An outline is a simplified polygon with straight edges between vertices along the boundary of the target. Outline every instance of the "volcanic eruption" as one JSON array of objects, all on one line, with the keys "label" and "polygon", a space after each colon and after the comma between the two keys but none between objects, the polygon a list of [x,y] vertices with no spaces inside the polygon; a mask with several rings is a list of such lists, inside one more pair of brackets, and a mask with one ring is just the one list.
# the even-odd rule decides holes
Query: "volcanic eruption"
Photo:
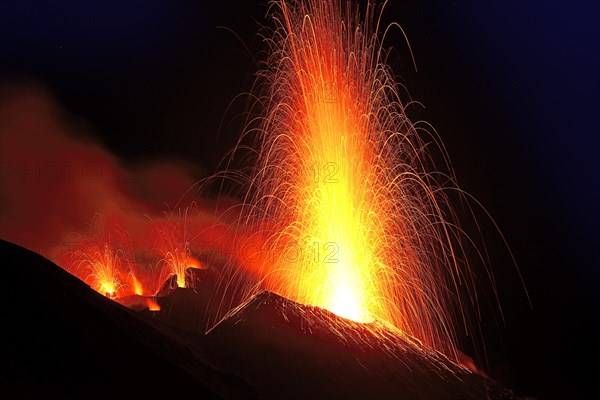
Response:
[{"label": "volcanic eruption", "polygon": [[[387,62],[390,52],[382,45],[389,28],[381,27],[382,6],[369,3],[362,8],[341,0],[271,1],[268,13],[273,25],[262,36],[268,48],[253,90],[255,101],[247,125],[227,163],[243,158],[246,168],[227,168],[200,181],[170,175],[150,185],[145,172],[123,167],[98,146],[58,133],[46,138],[81,154],[90,154],[128,180],[102,183],[96,197],[83,190],[69,198],[85,211],[62,227],[51,221],[23,234],[24,224],[13,220],[2,229],[2,237],[29,248],[49,231],[71,245],[54,251],[51,258],[98,293],[132,310],[120,309],[111,301],[94,297],[74,281],[56,284],[70,296],[91,296],[84,306],[99,314],[174,365],[178,365],[204,388],[219,397],[246,398],[280,398],[293,389],[274,381],[277,368],[305,378],[325,395],[393,397],[404,389],[409,398],[511,398],[511,393],[463,366],[476,367],[458,349],[459,330],[472,336],[468,316],[478,305],[476,281],[463,250],[475,242],[464,233],[450,203],[451,194],[468,200],[458,187],[440,137],[425,123],[413,123],[406,114],[412,103],[402,100],[403,91]],[[293,355],[315,368],[338,369],[327,373],[329,385],[339,385],[344,371],[353,376],[364,370],[374,376],[338,392],[294,362],[284,363],[285,355]],[[13,109],[3,135],[18,137],[20,107],[40,106],[34,99],[11,94]],[[238,198],[197,196],[206,188],[228,181],[238,183]],[[23,208],[11,192],[2,194],[11,211]],[[64,218],[71,210],[58,203],[48,210]],[[160,192],[163,181],[175,195],[149,199]],[[268,354],[269,364],[260,361],[259,349]],[[53,270],[48,279],[59,282],[62,276]],[[56,196],[67,197],[68,189],[58,187]],[[2,181],[18,192],[20,183]],[[161,201],[169,210],[160,212]],[[17,251],[3,243],[7,252]],[[57,115],[47,111],[52,122]],[[39,127],[24,127],[35,133]]]},{"label": "volcanic eruption", "polygon": [[[318,306],[355,321],[368,322],[376,319],[386,321],[429,346],[452,355],[456,351],[454,323],[465,323],[454,318],[453,310],[464,311],[475,291],[471,272],[462,255],[462,242],[468,239],[460,229],[447,197],[447,192],[460,192],[456,185],[440,138],[423,123],[410,122],[400,95],[401,90],[386,62],[389,53],[382,45],[379,10],[372,4],[367,5],[363,18],[358,8],[343,1],[284,1],[272,3],[271,14],[276,27],[266,40],[271,50],[258,79],[260,109],[264,110],[247,134],[255,139],[253,167],[246,178],[248,194],[244,202],[243,223],[262,224],[263,250],[271,259],[256,265],[263,280],[261,287],[303,304]],[[434,165],[434,154],[447,163],[441,171]]]}]

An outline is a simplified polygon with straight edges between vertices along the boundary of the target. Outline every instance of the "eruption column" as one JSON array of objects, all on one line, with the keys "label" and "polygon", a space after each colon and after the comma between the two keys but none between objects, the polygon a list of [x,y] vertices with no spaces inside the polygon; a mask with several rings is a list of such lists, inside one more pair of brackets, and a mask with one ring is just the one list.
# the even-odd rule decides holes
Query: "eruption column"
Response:
[{"label": "eruption column", "polygon": [[255,271],[262,277],[262,287],[299,302],[328,309],[341,316],[360,322],[384,320],[428,345],[451,354],[454,348],[454,309],[462,311],[460,284],[471,297],[472,279],[469,270],[458,262],[461,231],[453,224],[454,214],[447,201],[445,188],[456,188],[451,174],[438,173],[432,161],[433,151],[437,151],[450,171],[444,149],[438,137],[408,120],[392,71],[385,61],[388,53],[382,48],[379,33],[379,14],[371,3],[362,12],[349,1],[272,1],[270,11],[275,24],[272,34],[264,36],[270,52],[258,77],[260,116],[258,126],[246,132],[256,138],[254,169],[250,173],[244,225],[251,221],[261,227],[265,251],[270,255]]}]

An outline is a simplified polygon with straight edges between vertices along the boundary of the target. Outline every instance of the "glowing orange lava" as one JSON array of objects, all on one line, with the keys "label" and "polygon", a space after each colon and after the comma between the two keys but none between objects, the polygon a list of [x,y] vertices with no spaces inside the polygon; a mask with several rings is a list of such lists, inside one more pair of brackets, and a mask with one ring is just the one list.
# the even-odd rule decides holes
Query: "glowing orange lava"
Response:
[{"label": "glowing orange lava", "polygon": [[75,241],[73,248],[60,256],[60,263],[65,269],[82,280],[95,290],[109,298],[115,298],[132,294],[142,294],[143,288],[138,276],[134,275],[134,266],[133,253],[131,240],[125,232],[120,229],[110,229],[100,215],[95,215],[87,235],[78,237]]},{"label": "glowing orange lava", "polygon": [[98,292],[110,298],[118,297],[123,284],[121,281],[121,261],[118,254],[109,243],[105,243],[98,246],[93,246],[89,247],[85,250],[79,250],[73,255],[77,260],[73,266],[75,275],[82,277],[83,280]]},{"label": "glowing orange lava", "polygon": [[160,306],[157,302],[150,298],[146,298],[146,304],[148,307],[149,311],[160,311]]},{"label": "glowing orange lava", "polygon": [[140,296],[144,294],[144,290],[141,282],[132,272],[130,275],[131,281],[131,285],[135,294]]},{"label": "glowing orange lava", "polygon": [[399,94],[399,87],[385,61],[388,53],[382,48],[378,30],[379,17],[373,5],[367,6],[363,23],[358,9],[344,1],[274,1],[270,10],[276,27],[266,40],[271,52],[259,76],[260,104],[264,109],[260,125],[246,133],[256,135],[256,166],[249,178],[248,220],[270,221],[264,250],[272,261],[262,267],[263,287],[296,301],[328,309],[341,316],[360,322],[384,320],[438,349],[454,348],[451,298],[463,276],[455,256],[457,243],[452,217],[440,180],[452,187],[450,176],[437,173],[425,148],[428,141],[446,159],[437,137],[409,121]]},{"label": "glowing orange lava", "polygon": [[199,261],[192,256],[191,249],[191,234],[186,210],[185,215],[167,221],[166,223],[156,227],[156,233],[158,236],[158,242],[155,249],[159,251],[159,257],[161,257],[161,263],[167,274],[167,278],[171,276],[176,276],[176,282],[178,287],[186,288],[186,282],[185,276],[187,268],[194,268],[201,269],[202,267]]},{"label": "glowing orange lava", "polygon": [[[456,358],[456,321],[467,331],[466,305],[476,305],[475,279],[463,258],[462,232],[446,197],[449,190],[462,196],[454,181],[443,145],[435,133],[429,133],[427,124],[413,124],[407,116],[400,89],[386,61],[388,54],[382,47],[379,31],[380,10],[369,4],[362,19],[358,8],[340,0],[273,1],[269,10],[276,27],[265,39],[270,51],[258,78],[260,117],[252,120],[234,153],[248,147],[240,143],[251,134],[254,138],[252,171],[234,171],[235,182],[248,182],[237,225],[233,223],[228,205],[225,219],[198,217],[195,225],[187,210],[152,222],[152,240],[134,250],[126,234],[118,241],[104,228],[91,235],[71,257],[65,268],[108,297],[156,294],[166,280],[175,275],[177,286],[185,288],[187,268],[201,268],[199,252],[213,247],[225,259],[219,283],[238,295],[247,297],[265,288],[300,303],[321,307],[357,322],[385,321],[429,346]],[[220,304],[221,298],[214,301],[225,312],[238,304]],[[444,173],[438,171],[432,159],[442,160]],[[152,311],[160,308],[149,299],[146,304]],[[133,256],[142,252],[143,263],[137,264]],[[199,237],[206,238],[203,246],[197,243]]]}]

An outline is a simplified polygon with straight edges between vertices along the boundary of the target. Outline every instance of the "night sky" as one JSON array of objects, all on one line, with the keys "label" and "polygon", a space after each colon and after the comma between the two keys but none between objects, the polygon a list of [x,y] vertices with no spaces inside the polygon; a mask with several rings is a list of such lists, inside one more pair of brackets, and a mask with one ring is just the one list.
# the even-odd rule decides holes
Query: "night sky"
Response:
[{"label": "night sky", "polygon": [[[484,228],[506,322],[482,321],[482,328],[489,339],[492,376],[520,392],[546,398],[582,398],[595,377],[581,365],[595,345],[593,327],[598,314],[599,218],[600,190],[598,180],[600,64],[598,11],[594,5],[551,2],[481,1],[477,3],[394,1],[384,14],[384,23],[398,22],[407,34],[419,69],[415,71],[405,42],[399,30],[391,31],[384,44],[395,49],[390,57],[398,79],[425,108],[408,111],[411,118],[427,120],[437,129],[447,147],[460,186],[481,201],[501,229],[515,257],[531,297],[531,309],[509,255],[491,226]],[[240,135],[248,98],[235,96],[251,89],[257,67],[265,49],[256,32],[265,24],[266,2],[253,4],[249,1],[146,1],[50,2],[3,2],[0,6],[0,83],[36,82],[45,86],[68,112],[78,117],[112,151],[132,164],[150,158],[180,158],[201,166],[210,174]]]}]

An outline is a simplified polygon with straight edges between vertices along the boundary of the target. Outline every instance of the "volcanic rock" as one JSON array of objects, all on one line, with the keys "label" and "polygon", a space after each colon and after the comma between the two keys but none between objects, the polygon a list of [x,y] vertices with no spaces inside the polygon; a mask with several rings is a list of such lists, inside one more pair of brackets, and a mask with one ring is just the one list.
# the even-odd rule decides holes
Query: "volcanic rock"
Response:
[{"label": "volcanic rock", "polygon": [[221,279],[217,271],[213,269],[195,269],[189,268],[186,273],[186,288],[176,287],[176,276],[172,277],[167,281],[154,299],[160,306],[160,312],[145,312],[146,315],[155,321],[159,321],[182,330],[203,335],[211,327],[224,317],[228,311],[237,306],[243,301],[243,294],[235,289],[235,285],[229,285]]},{"label": "volcanic rock", "polygon": [[[194,288],[176,290],[158,301],[162,308],[157,312],[135,312],[97,293],[78,279],[37,254],[1,240],[0,245],[4,267],[10,269],[12,276],[9,285],[1,290],[4,310],[0,338],[1,373],[0,382],[3,398],[161,398],[165,395],[236,399],[337,399],[513,399],[512,393],[491,380],[471,372],[384,323],[361,324],[341,318],[325,310],[296,303],[272,293],[262,292],[231,311],[206,334],[189,326],[195,324],[194,307],[207,315],[217,315],[209,298],[216,293],[228,293],[225,281],[211,277],[212,272],[199,271]],[[217,308],[224,309],[223,301],[219,301]]]},{"label": "volcanic rock", "polygon": [[11,243],[0,241],[0,249],[4,268],[11,271],[12,279],[1,290],[3,309],[0,333],[0,397],[13,399],[24,398],[75,398],[102,399],[163,398],[164,394],[182,397],[192,395],[202,398],[254,398],[253,391],[236,377],[218,370],[197,356],[192,356],[185,346],[154,327],[134,312],[99,294],[81,281],[39,255]]},{"label": "volcanic rock", "polygon": [[221,358],[244,379],[252,383],[265,398],[307,399],[316,397],[351,399],[512,399],[512,393],[491,380],[456,365],[443,355],[423,346],[417,341],[382,323],[361,324],[341,318],[326,310],[299,304],[269,292],[262,292],[234,311],[207,334],[220,349]]}]

